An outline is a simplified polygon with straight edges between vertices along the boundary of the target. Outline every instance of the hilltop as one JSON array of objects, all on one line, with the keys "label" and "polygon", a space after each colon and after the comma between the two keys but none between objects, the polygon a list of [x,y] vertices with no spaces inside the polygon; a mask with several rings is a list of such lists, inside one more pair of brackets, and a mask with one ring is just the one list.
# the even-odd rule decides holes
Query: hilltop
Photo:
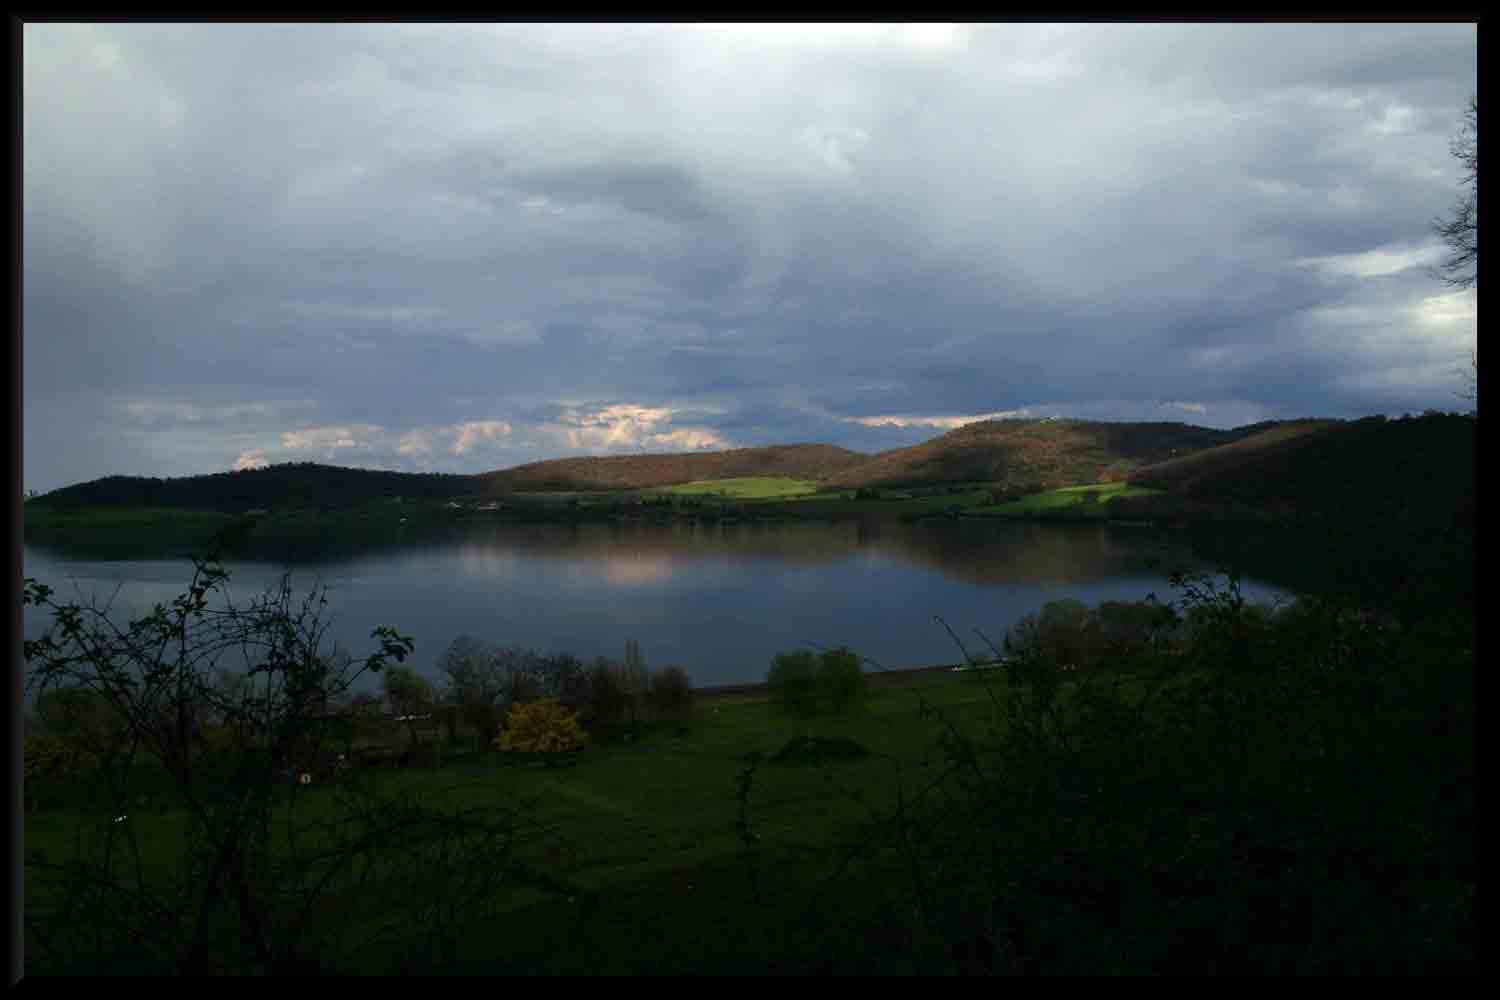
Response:
[{"label": "hilltop", "polygon": [[1218,430],[1179,423],[1121,423],[1063,420],[1009,420],[978,421],[914,446],[887,451],[830,478],[830,485],[850,487],[898,487],[945,483],[984,482],[1004,494],[1022,494],[1082,483],[1124,479],[1139,467],[1235,441],[1245,432],[1237,430]]}]

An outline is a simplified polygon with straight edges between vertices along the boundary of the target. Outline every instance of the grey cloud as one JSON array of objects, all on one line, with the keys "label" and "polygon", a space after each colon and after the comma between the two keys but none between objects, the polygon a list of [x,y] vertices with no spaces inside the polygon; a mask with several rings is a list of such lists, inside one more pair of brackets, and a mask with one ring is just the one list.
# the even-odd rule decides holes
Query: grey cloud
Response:
[{"label": "grey cloud", "polygon": [[[519,431],[505,448],[430,459],[464,469],[551,456],[558,439],[520,433],[577,406],[673,406],[736,443],[823,439],[869,450],[911,443],[935,430],[851,425],[848,416],[977,414],[1025,407],[1144,420],[1164,399],[1206,403],[1206,422],[1254,412],[1287,416],[1455,405],[1440,372],[1467,359],[1473,324],[1463,304],[1421,305],[1443,291],[1415,268],[1383,276],[1342,274],[1298,261],[1430,245],[1427,223],[1457,196],[1459,173],[1446,148],[1478,72],[1473,25],[978,25],[946,33],[836,26],[803,38],[718,25],[31,25],[24,32],[23,267],[27,486],[48,487],[110,471],[211,471],[262,445],[243,436],[362,424],[385,429],[360,460],[410,466],[393,442],[418,429],[510,420]],[[118,400],[145,401],[151,421],[119,422]],[[252,409],[304,399],[311,409]]]}]

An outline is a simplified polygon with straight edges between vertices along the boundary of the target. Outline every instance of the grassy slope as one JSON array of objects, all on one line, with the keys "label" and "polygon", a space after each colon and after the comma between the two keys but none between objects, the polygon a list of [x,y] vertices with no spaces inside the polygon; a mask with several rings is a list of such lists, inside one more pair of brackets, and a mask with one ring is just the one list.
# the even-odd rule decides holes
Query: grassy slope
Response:
[{"label": "grassy slope", "polygon": [[568,458],[532,463],[475,477],[483,493],[492,494],[529,490],[608,490],[653,488],[708,480],[760,477],[781,477],[802,480],[821,480],[867,460],[867,456],[826,444],[798,444],[708,452]]},{"label": "grassy slope", "polygon": [[988,482],[1004,493],[1024,494],[1076,484],[1122,479],[1140,466],[1170,458],[1176,453],[1199,450],[1235,440],[1237,432],[1216,430],[1177,423],[1116,423],[1073,421],[1004,420],[975,422],[921,444],[882,453],[861,465],[830,478],[831,486],[901,486],[932,483]]},{"label": "grassy slope", "polygon": [[[818,875],[869,808],[893,794],[894,759],[919,772],[940,724],[918,712],[922,700],[942,708],[952,720],[979,728],[989,719],[990,700],[975,673],[934,673],[906,685],[871,688],[866,712],[857,718],[796,721],[774,712],[764,694],[705,698],[686,731],[648,730],[640,740],[594,743],[559,767],[512,766],[505,754],[489,753],[456,757],[440,769],[371,774],[383,784],[456,805],[528,802],[533,818],[553,831],[522,851],[522,857],[585,889],[631,893],[633,885],[656,888],[679,879],[687,896],[687,872],[733,864],[742,846],[736,831],[735,780],[751,751],[771,757],[793,738],[806,734],[856,739],[876,756],[832,765],[834,782],[821,767],[769,764],[759,773],[754,800],[757,828],[764,836],[797,845],[776,866],[782,878],[799,868],[809,878]],[[148,873],[169,878],[181,854],[184,818],[144,807],[130,815]],[[56,808],[25,816],[26,847],[57,859],[68,855],[83,815],[73,808]],[[304,816],[326,814],[338,802],[332,789],[316,784],[299,791]],[[523,889],[514,893],[514,906],[525,907],[543,897]]]},{"label": "grassy slope", "polygon": [[1022,515],[1069,509],[1081,511],[1094,510],[1101,514],[1110,513],[1105,506],[1118,498],[1153,495],[1161,491],[1124,482],[1114,482],[1066,487],[1028,496],[1007,503],[978,507],[966,512],[979,514]]},{"label": "grassy slope", "polygon": [[819,490],[816,481],[794,479],[786,477],[743,477],[727,479],[699,481],[666,487],[661,490],[663,494],[688,496],[701,495],[720,495],[734,499],[783,499],[812,494]]}]

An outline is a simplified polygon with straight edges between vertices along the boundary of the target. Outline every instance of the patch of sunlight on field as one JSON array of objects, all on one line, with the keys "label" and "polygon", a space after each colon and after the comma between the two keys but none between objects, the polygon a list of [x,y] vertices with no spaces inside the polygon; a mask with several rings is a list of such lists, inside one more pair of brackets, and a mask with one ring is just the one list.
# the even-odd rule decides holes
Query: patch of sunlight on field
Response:
[{"label": "patch of sunlight on field", "polygon": [[1086,498],[1091,494],[1098,503],[1102,504],[1119,497],[1142,496],[1157,494],[1161,490],[1131,485],[1125,481],[1071,486],[1032,495],[1007,503],[977,508],[977,513],[1028,513],[1072,507],[1087,502]]},{"label": "patch of sunlight on field", "polygon": [[662,493],[680,495],[717,495],[735,499],[757,499],[801,496],[816,492],[818,483],[782,477],[745,477],[718,480],[700,481],[663,488]]}]

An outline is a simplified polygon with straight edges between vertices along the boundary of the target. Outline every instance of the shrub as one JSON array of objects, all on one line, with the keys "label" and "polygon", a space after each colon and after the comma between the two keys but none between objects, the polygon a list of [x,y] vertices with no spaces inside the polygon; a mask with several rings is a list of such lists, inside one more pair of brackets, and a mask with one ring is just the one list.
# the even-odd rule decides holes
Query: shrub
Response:
[{"label": "shrub", "polygon": [[669,665],[653,675],[650,691],[650,703],[653,711],[658,719],[680,723],[688,722],[693,715],[694,693],[689,676],[683,668]]},{"label": "shrub", "polygon": [[832,761],[856,759],[870,755],[868,749],[855,740],[845,737],[833,737],[797,736],[788,741],[770,760],[775,763],[796,763],[819,764]]},{"label": "shrub", "polygon": [[774,658],[767,679],[772,704],[791,715],[840,714],[856,711],[862,706],[867,688],[867,682],[857,656],[847,648],[841,647],[816,656],[808,650],[779,654]]},{"label": "shrub", "polygon": [[582,748],[588,740],[575,714],[563,707],[556,698],[546,698],[532,702],[513,705],[507,715],[504,726],[494,740],[494,744],[500,751],[549,754],[574,751]]},{"label": "shrub", "polygon": [[817,662],[811,651],[800,650],[776,655],[767,677],[770,699],[777,708],[791,715],[809,715],[815,711]]},{"label": "shrub", "polygon": [[624,718],[628,707],[629,695],[624,682],[622,667],[607,658],[598,657],[588,672],[588,701],[593,721],[605,726],[616,724]]},{"label": "shrub", "polygon": [[821,655],[816,678],[817,693],[821,708],[832,714],[844,714],[862,710],[867,690],[867,681],[857,656],[844,646],[833,650],[824,651]]},{"label": "shrub", "polygon": [[26,736],[24,740],[24,781],[40,784],[76,770],[79,753],[62,738],[51,734],[43,733]]},{"label": "shrub", "polygon": [[1024,616],[1009,629],[1004,642],[1007,654],[1043,666],[1061,669],[1091,668],[1099,664],[1104,655],[1106,643],[1097,614],[1076,599],[1065,599],[1047,602],[1039,613]]}]

